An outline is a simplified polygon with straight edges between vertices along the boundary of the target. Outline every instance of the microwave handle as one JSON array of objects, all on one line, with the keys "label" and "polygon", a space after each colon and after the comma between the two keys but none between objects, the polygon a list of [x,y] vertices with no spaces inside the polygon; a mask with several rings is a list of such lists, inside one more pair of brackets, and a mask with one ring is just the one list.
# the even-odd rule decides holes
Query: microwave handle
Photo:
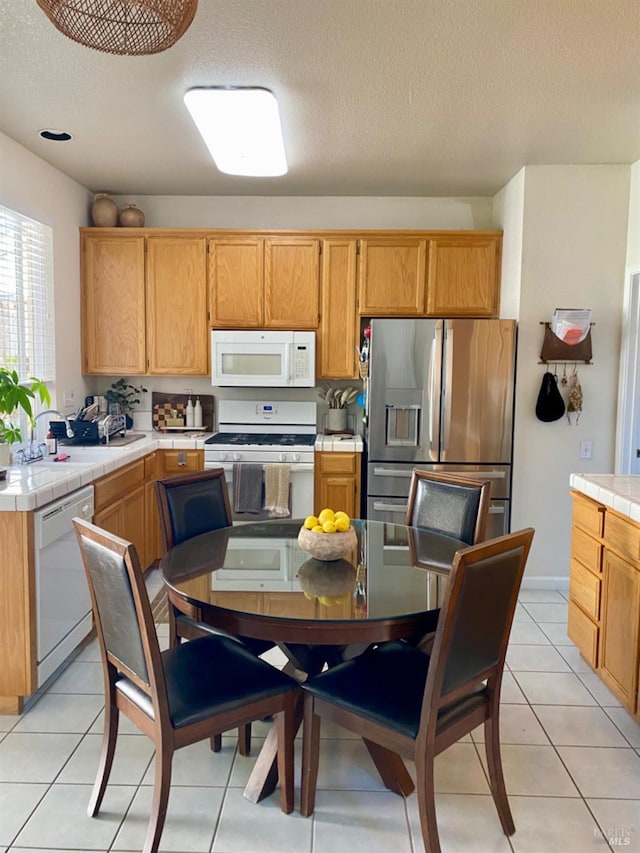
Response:
[{"label": "microwave handle", "polygon": [[293,378],[292,374],[293,370],[292,356],[293,352],[293,344],[287,344],[283,349],[283,358],[284,362],[283,367],[283,376],[287,385],[291,385],[293,384],[292,380]]}]

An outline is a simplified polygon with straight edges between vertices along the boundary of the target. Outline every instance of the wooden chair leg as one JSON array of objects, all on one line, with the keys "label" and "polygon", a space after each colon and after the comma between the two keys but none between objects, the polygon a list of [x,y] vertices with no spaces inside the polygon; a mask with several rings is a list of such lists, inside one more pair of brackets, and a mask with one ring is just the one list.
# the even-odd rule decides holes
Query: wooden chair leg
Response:
[{"label": "wooden chair leg", "polygon": [[106,789],[112,766],[116,744],[119,719],[119,711],[112,697],[105,703],[104,718],[104,728],[101,755],[97,774],[88,807],[87,812],[90,817],[94,817],[99,811]]},{"label": "wooden chair leg", "polygon": [[150,819],[142,853],[157,853],[165,821],[170,789],[173,749],[161,744],[156,744],[154,788]]},{"label": "wooden chair leg", "polygon": [[300,812],[304,817],[312,815],[314,810],[319,761],[320,739],[320,728],[321,722],[320,717],[314,713],[314,697],[310,694],[305,694],[304,701],[303,744],[301,794]]},{"label": "wooden chair leg", "polygon": [[280,787],[280,802],[282,813],[289,814],[294,810],[294,746],[297,729],[295,717],[295,709],[298,698],[296,692],[289,692],[284,699],[284,709],[276,715],[277,738],[278,742],[277,764]]},{"label": "wooden chair leg", "polygon": [[515,827],[508,800],[502,766],[499,733],[499,705],[496,699],[491,716],[486,720],[484,726],[485,746],[491,791],[504,833],[509,836],[515,833]]},{"label": "wooden chair leg", "polygon": [[245,756],[249,756],[251,751],[251,723],[238,727],[238,750],[240,755]]},{"label": "wooden chair leg", "polygon": [[210,747],[211,751],[216,752],[220,752],[222,747],[222,734],[217,734],[210,737]]},{"label": "wooden chair leg", "polygon": [[418,801],[419,815],[425,853],[441,853],[435,807],[434,762],[434,758],[432,754],[416,756],[416,766]]}]

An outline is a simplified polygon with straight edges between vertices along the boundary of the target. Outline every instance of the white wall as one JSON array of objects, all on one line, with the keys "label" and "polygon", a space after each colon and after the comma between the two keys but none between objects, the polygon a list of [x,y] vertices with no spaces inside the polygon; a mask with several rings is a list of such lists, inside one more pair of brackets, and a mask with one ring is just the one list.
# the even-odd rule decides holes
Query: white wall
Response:
[{"label": "white wall", "polygon": [[[568,487],[570,472],[613,472],[615,437],[617,385],[629,198],[630,168],[625,166],[558,167],[536,166],[525,168],[525,183],[516,403],[512,529],[530,525],[537,529],[527,569],[527,578],[567,578],[569,564],[571,511]],[[578,367],[584,398],[584,410],[578,425],[568,425],[566,417],[553,423],[542,423],[535,418],[535,405],[545,367],[538,364],[543,332],[540,321],[549,320],[555,307],[584,307],[592,309],[593,365]],[[583,438],[593,441],[593,457],[591,461],[578,460],[579,444]]]},{"label": "white wall", "polygon": [[156,227],[290,229],[448,229],[479,230],[492,228],[492,202],[490,198],[422,198],[324,197],[248,197],[162,196],[114,196],[120,207],[132,201],[145,212],[145,227]]},{"label": "white wall", "polygon": [[[52,393],[52,402],[58,408],[62,408],[62,390],[74,389],[77,404],[83,399],[89,386],[81,373],[80,336],[80,318],[79,227],[88,225],[88,212],[92,196],[86,189],[0,132],[0,204],[51,227],[53,231],[55,318],[56,336],[56,381]],[[75,407],[69,406],[65,411],[70,412]]]},{"label": "white wall", "polygon": [[634,163],[631,167],[630,190],[629,218],[627,242],[627,252],[626,261],[627,267],[640,267],[640,160]]},{"label": "white wall", "polygon": [[509,319],[519,319],[522,269],[522,259],[525,187],[525,169],[521,169],[493,199],[493,220],[495,228],[503,230],[500,308],[500,316]]}]

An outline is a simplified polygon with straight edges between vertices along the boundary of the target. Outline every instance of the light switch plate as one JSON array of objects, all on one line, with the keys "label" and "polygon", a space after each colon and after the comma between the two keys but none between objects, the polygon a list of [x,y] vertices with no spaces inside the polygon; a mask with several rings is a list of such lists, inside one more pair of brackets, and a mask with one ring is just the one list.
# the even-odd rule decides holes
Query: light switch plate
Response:
[{"label": "light switch plate", "polygon": [[580,442],[580,446],[579,459],[592,459],[592,442],[584,440]]}]

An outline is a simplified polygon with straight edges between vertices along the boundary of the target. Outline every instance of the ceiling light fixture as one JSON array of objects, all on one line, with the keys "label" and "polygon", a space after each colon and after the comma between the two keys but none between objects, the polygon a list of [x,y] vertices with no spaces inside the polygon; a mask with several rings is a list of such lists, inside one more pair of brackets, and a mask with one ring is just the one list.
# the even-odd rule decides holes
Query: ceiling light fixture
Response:
[{"label": "ceiling light fixture", "polygon": [[72,135],[65,131],[56,129],[49,128],[38,131],[40,137],[48,141],[69,141],[73,138]]},{"label": "ceiling light fixture", "polygon": [[161,52],[170,47],[182,37],[190,25],[195,15],[198,0],[36,0],[39,6],[58,30],[71,39],[85,46],[108,53],[120,55],[147,55]]},{"label": "ceiling light fixture", "polygon": [[219,170],[225,174],[248,176],[279,176],[287,173],[287,166],[277,101],[272,92],[264,88],[236,87],[227,88],[211,87],[189,89],[184,96],[185,103]]}]

